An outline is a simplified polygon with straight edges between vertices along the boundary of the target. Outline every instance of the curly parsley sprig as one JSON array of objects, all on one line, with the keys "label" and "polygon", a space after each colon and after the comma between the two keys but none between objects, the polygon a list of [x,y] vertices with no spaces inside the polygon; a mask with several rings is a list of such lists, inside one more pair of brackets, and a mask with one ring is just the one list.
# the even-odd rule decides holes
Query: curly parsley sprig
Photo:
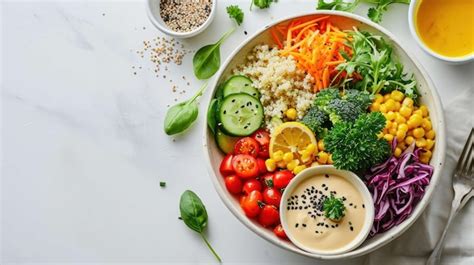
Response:
[{"label": "curly parsley sprig", "polygon": [[238,25],[240,26],[242,23],[244,18],[244,14],[240,7],[236,5],[231,5],[226,7],[226,10],[229,15],[230,18],[235,20]]}]

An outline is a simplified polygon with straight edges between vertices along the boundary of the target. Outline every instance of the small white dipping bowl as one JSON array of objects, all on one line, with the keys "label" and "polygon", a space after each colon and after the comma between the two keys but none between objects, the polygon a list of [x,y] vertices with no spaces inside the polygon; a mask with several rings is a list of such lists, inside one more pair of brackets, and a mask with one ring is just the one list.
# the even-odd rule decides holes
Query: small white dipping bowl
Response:
[{"label": "small white dipping bowl", "polygon": [[178,38],[189,38],[194,36],[200,33],[206,29],[211,23],[215,16],[216,12],[217,4],[217,0],[211,0],[211,11],[208,18],[203,24],[196,28],[190,31],[184,32],[179,32],[171,30],[166,24],[163,20],[160,14],[160,4],[161,0],[147,0],[147,13],[149,18],[154,26],[164,33],[171,36]]},{"label": "small white dipping bowl", "polygon": [[421,39],[417,32],[415,19],[417,11],[418,6],[422,0],[411,0],[409,7],[408,19],[409,27],[411,34],[416,41],[419,46],[427,53],[432,56],[442,61],[452,64],[462,64],[474,61],[474,54],[470,54],[460,57],[448,57],[437,53],[428,47]]},{"label": "small white dipping bowl", "polygon": [[[374,206],[371,194],[364,183],[362,181],[357,175],[349,171],[339,170],[330,165],[326,165],[322,166],[317,166],[305,169],[293,178],[288,186],[286,187],[281,199],[280,208],[280,217],[282,226],[291,242],[300,248],[308,252],[321,255],[332,255],[345,253],[354,249],[361,245],[368,236],[374,221]],[[294,238],[290,231],[291,231],[286,218],[286,210],[288,201],[287,200],[292,194],[294,189],[303,181],[316,176],[325,175],[323,174],[334,175],[344,178],[354,186],[360,193],[365,206],[365,222],[360,232],[353,241],[341,248],[327,251],[314,249],[304,245]]]}]

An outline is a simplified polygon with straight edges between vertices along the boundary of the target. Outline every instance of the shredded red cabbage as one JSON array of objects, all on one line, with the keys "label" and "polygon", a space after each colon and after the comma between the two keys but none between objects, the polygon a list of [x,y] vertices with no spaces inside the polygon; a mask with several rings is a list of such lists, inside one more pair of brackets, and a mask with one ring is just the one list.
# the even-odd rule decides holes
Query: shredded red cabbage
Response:
[{"label": "shredded red cabbage", "polygon": [[[375,214],[374,223],[369,236],[384,232],[399,224],[409,217],[414,208],[421,199],[425,192],[425,188],[430,182],[433,171],[433,167],[419,162],[419,156],[423,149],[417,148],[412,144],[397,158],[393,156],[383,163],[375,166],[371,168],[366,176],[366,184],[372,194],[375,207]],[[395,138],[392,143],[392,150],[395,150],[397,144]]]}]

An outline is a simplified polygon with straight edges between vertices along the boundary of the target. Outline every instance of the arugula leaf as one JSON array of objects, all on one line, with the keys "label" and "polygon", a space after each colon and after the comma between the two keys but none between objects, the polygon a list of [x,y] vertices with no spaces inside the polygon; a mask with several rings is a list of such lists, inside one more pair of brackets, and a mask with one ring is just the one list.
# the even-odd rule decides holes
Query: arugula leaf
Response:
[{"label": "arugula leaf", "polygon": [[[409,77],[404,72],[403,65],[396,61],[392,56],[392,48],[381,36],[373,35],[367,32],[361,32],[357,30],[348,32],[353,41],[347,43],[351,46],[353,53],[352,57],[348,61],[349,55],[343,54],[347,61],[338,65],[337,69],[341,72],[332,80],[331,85],[338,79],[340,73],[345,71],[347,75],[339,85],[345,88],[352,88],[373,93],[374,94],[381,92],[387,93],[397,89],[401,91],[407,96],[416,101],[418,97],[417,84],[413,76]],[[356,71],[363,79],[354,83],[350,76]]]},{"label": "arugula leaf", "polygon": [[240,7],[236,5],[229,5],[231,6],[227,6],[226,10],[229,15],[230,18],[234,19],[239,26],[242,24],[244,18],[244,14]]}]

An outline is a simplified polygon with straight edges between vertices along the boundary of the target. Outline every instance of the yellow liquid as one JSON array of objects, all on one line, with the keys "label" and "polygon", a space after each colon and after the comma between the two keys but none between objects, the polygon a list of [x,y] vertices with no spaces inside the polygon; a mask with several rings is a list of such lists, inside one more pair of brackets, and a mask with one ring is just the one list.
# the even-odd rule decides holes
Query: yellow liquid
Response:
[{"label": "yellow liquid", "polygon": [[474,0],[422,0],[418,5],[415,17],[415,22],[417,33],[425,44],[436,53],[449,57],[460,57],[465,56],[474,52]]}]

